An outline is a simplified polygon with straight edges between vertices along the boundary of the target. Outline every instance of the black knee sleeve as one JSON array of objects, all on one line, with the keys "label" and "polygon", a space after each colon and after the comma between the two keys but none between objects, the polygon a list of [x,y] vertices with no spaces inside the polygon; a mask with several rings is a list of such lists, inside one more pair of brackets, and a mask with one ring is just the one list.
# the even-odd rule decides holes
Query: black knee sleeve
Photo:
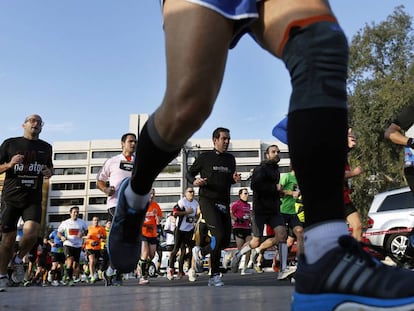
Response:
[{"label": "black knee sleeve", "polygon": [[289,34],[289,38],[283,50],[282,58],[291,75],[292,92],[290,103],[289,112],[305,109],[314,108],[341,108],[346,109],[347,103],[346,88],[348,57],[348,46],[346,38],[342,30],[338,24],[334,22],[324,21],[319,21],[303,28],[297,27],[292,27]]}]

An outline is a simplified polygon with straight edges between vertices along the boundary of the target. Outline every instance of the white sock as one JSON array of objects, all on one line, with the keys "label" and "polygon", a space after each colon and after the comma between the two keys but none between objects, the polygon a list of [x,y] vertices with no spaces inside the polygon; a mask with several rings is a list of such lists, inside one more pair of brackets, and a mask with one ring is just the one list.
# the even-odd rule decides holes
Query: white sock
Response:
[{"label": "white sock", "polygon": [[145,209],[149,200],[150,195],[149,193],[145,195],[140,195],[134,192],[131,187],[130,183],[129,183],[124,192],[125,198],[128,205],[129,206],[134,208],[138,210],[139,209]]},{"label": "white sock", "polygon": [[281,266],[281,271],[285,270],[287,268],[288,250],[287,243],[285,242],[281,242],[278,244],[279,250],[279,258]]},{"label": "white sock", "polygon": [[250,251],[251,251],[251,248],[249,244],[248,244],[244,246],[243,246],[239,253],[236,255],[240,258],[245,254]]},{"label": "white sock", "polygon": [[304,238],[304,251],[306,258],[307,264],[313,264],[329,251],[334,248],[338,246],[338,237],[345,235],[349,235],[348,228],[345,222],[339,221],[330,222],[322,223],[305,231]]}]

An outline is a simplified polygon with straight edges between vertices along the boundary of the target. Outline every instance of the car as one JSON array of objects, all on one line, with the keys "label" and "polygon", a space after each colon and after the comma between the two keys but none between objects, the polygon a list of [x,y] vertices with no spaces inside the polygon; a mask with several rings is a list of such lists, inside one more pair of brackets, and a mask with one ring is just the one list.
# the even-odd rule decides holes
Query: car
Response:
[{"label": "car", "polygon": [[377,194],[372,201],[368,214],[367,229],[364,233],[364,237],[367,238],[372,245],[382,248],[387,255],[397,262],[403,263],[408,260],[406,253],[410,238],[410,234],[414,225],[414,195],[407,186],[403,188],[391,190]]}]

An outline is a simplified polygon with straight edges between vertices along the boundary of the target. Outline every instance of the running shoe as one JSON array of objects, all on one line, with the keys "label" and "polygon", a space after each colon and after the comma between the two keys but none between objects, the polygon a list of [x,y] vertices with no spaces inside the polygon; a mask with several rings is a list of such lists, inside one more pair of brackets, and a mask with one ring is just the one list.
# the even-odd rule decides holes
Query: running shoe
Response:
[{"label": "running shoe", "polygon": [[277,279],[279,280],[283,280],[287,278],[296,272],[297,268],[297,266],[289,266],[285,268],[285,269],[278,272],[278,276]]},{"label": "running shoe", "polygon": [[372,257],[363,250],[363,245],[350,236],[343,236],[338,239],[339,246],[326,254],[313,264],[307,264],[305,257],[301,255],[295,277],[295,290],[293,296],[292,311],[313,310],[323,311],[334,310],[396,310],[403,311],[414,310],[414,272],[404,269],[387,266]]},{"label": "running shoe", "polygon": [[188,272],[189,281],[191,282],[195,282],[196,280],[196,273],[194,269],[190,269]]},{"label": "running shoe", "polygon": [[254,264],[254,269],[256,273],[262,273],[264,272],[262,267],[261,264]]},{"label": "running shoe", "polygon": [[149,282],[148,277],[144,277],[146,276],[142,277],[141,277],[139,281],[139,284],[142,285],[147,285]]},{"label": "running shoe", "polygon": [[11,278],[14,283],[20,283],[24,281],[25,273],[23,262],[19,263],[20,264],[15,263],[14,258],[13,260],[13,264],[14,262],[13,268],[13,272],[11,276]]},{"label": "running shoe", "polygon": [[215,274],[209,278],[208,286],[211,287],[219,287],[224,286],[224,284],[221,277],[221,274]]},{"label": "running shoe", "polygon": [[60,285],[59,281],[57,280],[53,280],[51,283],[52,286],[56,287]]},{"label": "running shoe", "polygon": [[47,281],[50,283],[52,283],[53,279],[53,275],[52,274],[53,271],[51,270],[49,271],[48,272],[47,277]]},{"label": "running shoe", "polygon": [[126,178],[122,181],[118,191],[118,199],[107,243],[109,256],[112,266],[123,273],[128,273],[134,270],[140,258],[140,251],[141,247],[140,240],[140,234],[143,222],[145,218],[146,211],[148,207],[149,201],[147,202],[147,206],[138,210],[128,206],[124,194],[125,190],[129,183],[130,178]]},{"label": "running shoe", "polygon": [[167,268],[167,279],[169,280],[173,280],[174,278],[174,269],[172,268]]},{"label": "running shoe", "polygon": [[230,264],[231,270],[233,273],[237,273],[239,269],[239,266],[241,258],[242,257],[239,250],[235,251],[232,258],[231,257],[231,262]]},{"label": "running shoe", "polygon": [[9,280],[7,276],[4,276],[0,278],[0,292],[2,292],[6,291],[7,288],[9,283]]},{"label": "running shoe", "polygon": [[241,269],[241,273],[240,273],[242,276],[247,275],[251,275],[252,273],[249,269],[243,268]]}]

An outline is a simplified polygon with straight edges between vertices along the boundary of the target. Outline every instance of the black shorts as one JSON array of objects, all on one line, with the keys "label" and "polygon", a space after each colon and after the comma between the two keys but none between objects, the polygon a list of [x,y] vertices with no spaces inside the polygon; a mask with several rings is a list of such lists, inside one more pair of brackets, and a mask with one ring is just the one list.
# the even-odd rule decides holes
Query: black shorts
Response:
[{"label": "black shorts", "polygon": [[284,221],[288,228],[292,229],[297,226],[299,226],[303,227],[303,225],[301,221],[299,219],[297,215],[298,214],[285,214],[283,213],[281,214],[284,220]]},{"label": "black shorts", "polygon": [[236,237],[243,240],[247,240],[245,239],[249,236],[251,236],[251,229],[243,228],[233,228],[233,233],[235,238]]},{"label": "black shorts", "polygon": [[251,214],[252,230],[252,235],[256,237],[263,237],[263,233],[265,225],[269,225],[273,229],[279,226],[284,226],[285,224],[283,217],[279,214],[257,214],[253,211]]},{"label": "black shorts", "polygon": [[142,241],[146,241],[148,244],[153,245],[157,245],[158,243],[159,242],[157,237],[150,237],[142,236],[141,239]]},{"label": "black shorts", "polygon": [[64,246],[64,252],[65,258],[73,257],[73,260],[78,263],[79,263],[81,251],[81,247],[78,248],[69,246]]},{"label": "black shorts", "polygon": [[65,259],[65,255],[64,253],[60,253],[52,252],[51,254],[52,258],[52,262],[64,263]]},{"label": "black shorts", "polygon": [[353,204],[352,202],[345,204],[345,218],[349,216],[351,214],[355,212],[357,212],[357,210]]},{"label": "black shorts", "polygon": [[94,257],[98,259],[101,255],[102,254],[102,250],[96,250],[90,249],[86,249],[86,254],[87,256],[92,255],[96,256]]},{"label": "black shorts", "polygon": [[4,201],[2,201],[0,213],[1,225],[1,229],[4,233],[16,231],[17,229],[17,223],[20,217],[22,217],[24,221],[28,221],[28,220],[36,222],[40,224],[41,220],[41,216],[42,212],[41,203],[37,203],[29,204],[24,207],[21,207],[12,203],[8,203]]}]

